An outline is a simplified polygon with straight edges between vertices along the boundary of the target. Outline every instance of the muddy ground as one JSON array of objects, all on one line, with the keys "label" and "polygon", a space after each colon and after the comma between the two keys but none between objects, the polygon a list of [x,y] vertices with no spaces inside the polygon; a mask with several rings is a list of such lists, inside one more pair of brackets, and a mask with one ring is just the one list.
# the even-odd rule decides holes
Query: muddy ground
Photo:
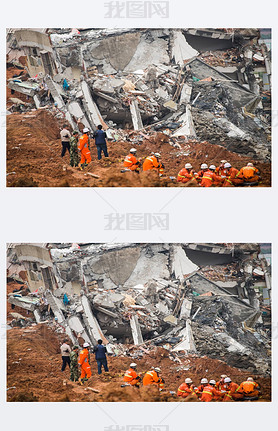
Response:
[{"label": "muddy ground", "polygon": [[[68,153],[61,159],[60,129],[65,120],[55,118],[53,111],[46,109],[34,110],[23,113],[13,113],[7,116],[7,186],[16,187],[179,187],[184,186],[168,177],[177,175],[186,162],[190,162],[198,172],[202,163],[219,165],[221,159],[226,159],[235,167],[239,169],[251,161],[261,170],[262,180],[260,186],[271,186],[271,167],[270,163],[256,161],[227,150],[225,146],[212,144],[206,141],[198,142],[193,140],[188,142],[179,141],[181,148],[176,148],[169,144],[169,137],[159,131],[151,135],[145,134],[148,138],[143,137],[143,141],[132,141],[136,136],[131,130],[129,136],[130,141],[120,140],[108,143],[109,158],[98,161],[96,148],[92,139],[91,150],[92,161],[85,172],[70,166]],[[159,178],[155,172],[127,173],[120,172],[123,167],[123,161],[132,146],[137,146],[137,157],[143,159],[153,152],[160,152],[165,166],[165,177]],[[11,96],[27,101],[23,95],[16,93]],[[10,89],[7,89],[7,103],[10,107]],[[17,71],[8,69],[8,77]],[[93,178],[90,174],[98,175],[99,179]],[[182,152],[189,155],[178,155]]]},{"label": "muddy ground", "polygon": [[[160,347],[156,347],[142,358],[135,360],[138,365],[138,372],[143,373],[149,370],[152,366],[159,366],[162,370],[162,375],[165,380],[165,390],[160,393],[154,388],[121,388],[124,373],[134,359],[128,356],[118,357],[108,356],[109,372],[98,377],[96,361],[91,354],[92,376],[84,386],[69,381],[69,367],[61,373],[60,343],[63,339],[63,334],[58,334],[45,323],[24,328],[15,327],[7,331],[7,401],[24,401],[61,402],[70,401],[87,402],[98,401],[103,402],[162,401],[173,402],[179,400],[176,396],[172,396],[168,391],[177,391],[178,386],[184,381],[185,377],[191,377],[196,386],[202,377],[214,378],[218,380],[221,374],[225,373],[231,377],[233,381],[239,383],[248,377],[247,373],[241,370],[227,366],[225,362],[205,357],[189,356],[180,356],[181,363],[170,360],[168,351]],[[271,401],[271,382],[269,377],[253,376],[262,388],[262,398],[258,401]],[[98,389],[100,393],[93,393],[90,388]],[[180,370],[181,365],[189,370]]]}]

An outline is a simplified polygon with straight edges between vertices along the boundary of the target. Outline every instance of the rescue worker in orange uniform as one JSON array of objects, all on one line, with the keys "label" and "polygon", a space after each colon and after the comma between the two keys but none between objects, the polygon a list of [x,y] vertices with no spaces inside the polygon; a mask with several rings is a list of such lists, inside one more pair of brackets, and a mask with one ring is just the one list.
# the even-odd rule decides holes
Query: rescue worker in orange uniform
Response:
[{"label": "rescue worker in orange uniform", "polygon": [[91,376],[92,375],[90,366],[89,361],[89,345],[86,341],[83,345],[83,350],[80,352],[79,357],[78,363],[81,369],[81,374],[80,379],[83,384],[84,382],[84,381],[89,379]]},{"label": "rescue worker in orange uniform", "polygon": [[226,175],[226,177],[224,181],[223,187],[229,187],[237,185],[243,183],[243,180],[238,177],[239,171],[235,168],[232,167],[230,163],[226,162],[224,166],[225,170],[224,171]]},{"label": "rescue worker in orange uniform", "polygon": [[242,395],[236,392],[239,387],[239,385],[231,381],[232,380],[228,377],[227,376],[224,380],[225,388],[226,392],[224,396],[223,401],[226,402],[235,400],[243,398],[242,397]]},{"label": "rescue worker in orange uniform", "polygon": [[161,376],[160,378],[161,369],[158,367],[154,368],[154,369],[147,372],[146,373],[143,379],[143,386],[152,385],[157,385],[161,391],[164,387],[164,380]]},{"label": "rescue worker in orange uniform", "polygon": [[212,380],[209,381],[209,383],[203,390],[201,398],[201,401],[205,402],[218,401],[223,395],[222,393],[215,388],[216,381],[212,379]]},{"label": "rescue worker in orange uniform", "polygon": [[210,187],[222,181],[221,177],[216,175],[213,171],[209,170],[207,164],[202,164],[201,167],[202,172],[203,170],[203,174],[201,177],[200,177],[199,173],[197,174],[201,179],[200,186],[203,187]]},{"label": "rescue worker in orange uniform", "polygon": [[161,156],[160,153],[155,153],[152,155],[147,157],[144,162],[143,165],[143,171],[153,170],[157,170],[158,171],[160,175],[162,175],[164,171],[164,166],[160,161]]},{"label": "rescue worker in orange uniform", "polygon": [[239,386],[236,391],[237,394],[242,394],[244,398],[245,397],[258,397],[260,393],[259,389],[260,389],[259,385],[254,381],[252,377],[248,377],[246,381],[242,382]]},{"label": "rescue worker in orange uniform", "polygon": [[124,167],[127,168],[132,171],[139,173],[140,162],[135,156],[137,151],[135,148],[131,148],[130,151],[130,152],[125,158],[124,163]]},{"label": "rescue worker in orange uniform", "polygon": [[125,382],[130,385],[133,386],[139,387],[139,382],[141,379],[141,377],[137,375],[136,371],[135,370],[137,366],[137,364],[136,363],[132,363],[131,362],[130,367],[125,373],[124,378],[124,382]]},{"label": "rescue worker in orange uniform", "polygon": [[177,178],[177,182],[185,183],[190,182],[188,181],[195,182],[197,185],[197,181],[195,177],[198,174],[196,173],[195,175],[195,171],[192,169],[192,165],[190,163],[186,163],[184,168],[181,169],[178,174]]},{"label": "rescue worker in orange uniform", "polygon": [[88,128],[84,128],[83,131],[83,135],[79,138],[79,142],[78,149],[79,150],[81,155],[80,166],[81,169],[86,166],[91,162],[91,156],[89,146],[89,130]]},{"label": "rescue worker in orange uniform", "polygon": [[208,165],[204,163],[202,164],[201,165],[201,169],[197,174],[198,181],[199,180],[201,181],[202,178],[206,169],[208,169]]},{"label": "rescue worker in orange uniform", "polygon": [[195,391],[195,392],[199,398],[200,398],[205,387],[208,383],[208,382],[207,378],[202,378],[200,383],[202,384],[199,386],[198,387]]},{"label": "rescue worker in orange uniform", "polygon": [[[215,164],[214,166],[213,164],[209,166],[209,170],[212,172],[216,174],[216,169]],[[213,185],[216,186],[214,187],[222,186],[222,181],[220,180],[218,181],[214,181]]]},{"label": "rescue worker in orange uniform", "polygon": [[226,377],[227,379],[227,375],[221,375],[220,381],[216,382],[215,388],[220,391],[226,391],[226,385],[224,381]]},{"label": "rescue worker in orange uniform", "polygon": [[254,167],[253,163],[248,163],[246,167],[241,168],[237,176],[238,178],[243,180],[245,182],[250,182],[250,183],[254,182],[258,182],[260,179],[260,173],[258,169]]},{"label": "rescue worker in orange uniform", "polygon": [[216,168],[215,173],[221,177],[224,178],[226,177],[225,169],[224,166],[226,162],[227,164],[227,160],[221,160],[220,165]]},{"label": "rescue worker in orange uniform", "polygon": [[184,383],[181,384],[178,389],[177,394],[178,397],[185,398],[189,396],[190,395],[194,395],[196,398],[197,400],[197,396],[195,392],[193,383],[191,378],[186,378]]}]

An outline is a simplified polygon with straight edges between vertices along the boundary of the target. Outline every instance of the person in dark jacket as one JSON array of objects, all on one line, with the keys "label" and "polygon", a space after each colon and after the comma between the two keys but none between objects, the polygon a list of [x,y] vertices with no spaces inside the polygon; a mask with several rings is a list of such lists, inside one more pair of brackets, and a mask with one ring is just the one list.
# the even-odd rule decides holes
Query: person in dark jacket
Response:
[{"label": "person in dark jacket", "polygon": [[95,140],[95,144],[97,148],[98,160],[102,159],[101,154],[103,152],[105,157],[108,157],[108,155],[106,137],[107,139],[106,131],[105,133],[102,129],[102,125],[98,125],[98,130],[95,131],[93,135],[93,137]]},{"label": "person in dark jacket", "polygon": [[93,352],[95,353],[95,357],[98,367],[98,374],[101,374],[102,372],[102,365],[104,368],[105,372],[109,372],[108,368],[106,355],[107,351],[106,347],[102,345],[102,339],[98,340],[98,345],[96,346],[94,346]]}]

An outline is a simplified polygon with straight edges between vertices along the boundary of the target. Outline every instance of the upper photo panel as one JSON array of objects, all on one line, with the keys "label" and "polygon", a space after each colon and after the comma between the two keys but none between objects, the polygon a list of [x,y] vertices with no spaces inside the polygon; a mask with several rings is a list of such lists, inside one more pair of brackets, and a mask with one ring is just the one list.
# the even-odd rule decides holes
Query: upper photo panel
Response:
[{"label": "upper photo panel", "polygon": [[7,187],[251,187],[271,187],[271,29],[261,28],[112,29],[48,28],[43,29],[9,28],[7,32]]}]

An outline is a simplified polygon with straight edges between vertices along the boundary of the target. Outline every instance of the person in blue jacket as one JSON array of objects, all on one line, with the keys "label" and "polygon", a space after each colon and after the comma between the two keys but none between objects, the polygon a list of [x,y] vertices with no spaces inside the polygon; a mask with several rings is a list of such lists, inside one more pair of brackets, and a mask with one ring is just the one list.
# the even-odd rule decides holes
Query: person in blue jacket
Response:
[{"label": "person in blue jacket", "polygon": [[102,129],[102,125],[98,125],[97,128],[98,129],[94,132],[93,137],[95,140],[95,144],[97,148],[98,160],[102,159],[101,154],[103,152],[105,157],[108,157],[108,155],[106,137],[107,139],[106,131],[105,133]]},{"label": "person in blue jacket", "polygon": [[101,374],[102,372],[102,365],[104,368],[105,372],[108,372],[109,370],[108,368],[106,355],[107,351],[106,347],[102,345],[102,340],[100,339],[99,338],[98,343],[95,347],[94,345],[93,351],[95,354],[95,358],[97,363],[98,369],[98,374]]}]

